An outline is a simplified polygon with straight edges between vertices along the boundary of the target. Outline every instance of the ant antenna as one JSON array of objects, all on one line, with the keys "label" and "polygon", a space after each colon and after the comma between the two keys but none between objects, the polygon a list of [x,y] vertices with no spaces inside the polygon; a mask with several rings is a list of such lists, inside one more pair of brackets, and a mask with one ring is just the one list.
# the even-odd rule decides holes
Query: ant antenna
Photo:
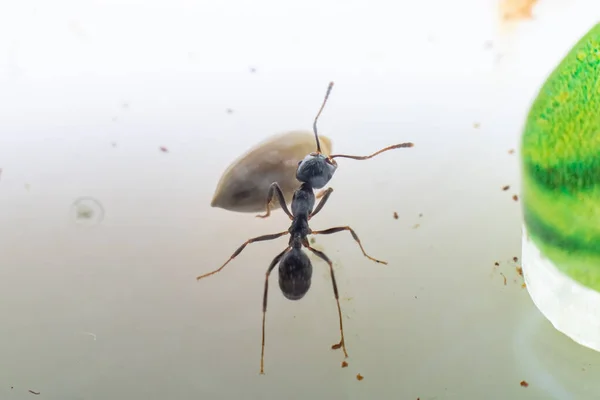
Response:
[{"label": "ant antenna", "polygon": [[330,82],[323,102],[316,117],[315,118],[313,125],[313,129],[316,141],[317,147],[317,153],[321,153],[320,143],[317,131],[317,121],[323,110],[325,106],[332,89],[334,82]]},{"label": "ant antenna", "polygon": [[389,146],[378,151],[370,155],[366,156],[358,156],[339,154],[334,155],[330,155],[329,158],[332,159],[337,157],[344,158],[348,158],[358,160],[364,160],[369,159],[383,152],[394,149],[403,148],[410,148],[414,146],[414,144],[410,142],[406,143],[403,143],[390,146]]}]

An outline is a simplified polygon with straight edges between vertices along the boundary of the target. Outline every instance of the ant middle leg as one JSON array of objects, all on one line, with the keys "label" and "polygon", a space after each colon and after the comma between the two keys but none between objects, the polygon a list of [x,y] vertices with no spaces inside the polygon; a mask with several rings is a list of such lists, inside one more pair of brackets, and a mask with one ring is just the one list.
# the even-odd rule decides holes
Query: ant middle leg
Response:
[{"label": "ant middle leg", "polygon": [[328,157],[332,159],[337,157],[344,158],[348,158],[358,160],[364,160],[369,159],[376,156],[377,155],[386,151],[399,148],[409,148],[414,146],[414,144],[410,142],[406,143],[403,143],[390,146],[384,148],[370,155],[366,156],[356,156],[340,154],[332,155]]},{"label": "ant middle leg", "polygon": [[341,338],[339,343],[332,345],[331,349],[338,349],[342,348],[345,358],[349,357],[348,356],[345,344],[343,325],[343,321],[340,303],[339,300],[339,295],[332,262],[324,253],[311,247],[305,243],[304,246],[327,263],[328,263],[330,271],[332,282],[334,294],[336,301],[338,311],[339,321],[339,326]]},{"label": "ant middle leg", "polygon": [[276,239],[289,233],[289,231],[280,232],[280,233],[265,235],[249,239],[240,246],[221,267],[208,273],[202,275],[197,277],[196,279],[199,280],[220,272],[226,265],[241,253],[248,244],[256,242]]},{"label": "ant middle leg", "polygon": [[320,201],[317,206],[308,217],[309,220],[315,215],[323,208],[334,189],[330,187],[326,190],[321,193],[322,198]]},{"label": "ant middle leg", "polygon": [[290,219],[293,219],[293,215],[292,215],[287,207],[285,199],[281,189],[277,182],[273,182],[270,186],[269,189],[266,202],[266,213],[262,215],[256,215],[257,218],[266,218],[270,216],[271,211],[270,209],[273,198],[275,194],[279,203],[283,211],[287,214]]},{"label": "ant middle leg", "polygon": [[366,257],[375,262],[387,265],[386,261],[379,260],[372,257],[368,255],[365,251],[359,238],[353,229],[348,226],[338,227],[330,228],[325,230],[317,231],[313,231],[310,233],[314,235],[321,234],[331,234],[343,231],[350,231],[353,238],[358,244],[365,257]]},{"label": "ant middle leg", "polygon": [[264,375],[264,361],[265,339],[265,325],[267,305],[268,289],[268,281],[270,274],[274,268],[285,254],[289,251],[290,247],[288,246],[285,250],[276,256],[272,261],[267,270],[265,278],[264,290],[263,299],[263,306],[262,329],[262,344],[261,353],[260,374]]}]

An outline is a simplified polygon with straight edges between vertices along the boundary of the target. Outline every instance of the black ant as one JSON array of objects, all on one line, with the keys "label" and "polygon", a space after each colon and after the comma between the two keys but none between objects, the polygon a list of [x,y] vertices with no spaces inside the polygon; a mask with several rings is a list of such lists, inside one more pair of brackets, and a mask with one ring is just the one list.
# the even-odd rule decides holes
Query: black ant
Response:
[{"label": "black ant", "polygon": [[413,147],[413,143],[403,143],[387,147],[369,156],[353,156],[340,154],[327,156],[322,154],[317,129],[317,121],[324,108],[333,86],[332,81],[328,87],[323,103],[313,123],[313,129],[316,141],[317,151],[308,155],[298,163],[296,177],[301,183],[300,187],[294,192],[291,204],[291,211],[287,208],[284,196],[277,182],[271,183],[266,202],[266,213],[256,217],[267,218],[270,214],[270,205],[275,195],[282,209],[292,222],[288,230],[279,233],[260,236],[248,240],[237,249],[225,264],[213,271],[197,277],[199,280],[219,272],[232,260],[241,253],[246,246],[251,243],[276,239],[287,234],[291,235],[286,249],[273,259],[266,272],[263,298],[262,343],[260,375],[264,373],[265,324],[268,290],[268,281],[270,274],[277,264],[279,264],[279,286],[284,296],[291,300],[301,300],[311,287],[312,267],[310,259],[302,250],[303,246],[326,262],[329,266],[338,313],[341,338],[339,343],[333,345],[332,349],[342,348],[346,359],[348,356],[345,345],[342,317],[337,286],[332,262],[324,253],[311,247],[307,239],[307,235],[330,234],[348,230],[367,258],[378,263],[387,264],[387,262],[375,259],[366,253],[357,235],[349,226],[337,227],[319,231],[312,231],[307,222],[322,209],[333,191],[331,187],[326,190],[316,208],[314,189],[321,189],[330,181],[337,168],[336,157],[366,160],[390,149]]}]

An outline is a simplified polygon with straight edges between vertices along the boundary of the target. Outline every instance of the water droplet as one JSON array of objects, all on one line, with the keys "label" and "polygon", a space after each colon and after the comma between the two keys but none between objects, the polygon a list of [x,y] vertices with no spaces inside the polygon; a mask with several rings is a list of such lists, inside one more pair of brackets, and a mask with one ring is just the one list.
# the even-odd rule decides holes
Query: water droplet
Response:
[{"label": "water droplet", "polygon": [[71,205],[71,216],[76,224],[95,225],[103,221],[104,215],[104,210],[101,204],[93,198],[89,197],[80,197]]}]

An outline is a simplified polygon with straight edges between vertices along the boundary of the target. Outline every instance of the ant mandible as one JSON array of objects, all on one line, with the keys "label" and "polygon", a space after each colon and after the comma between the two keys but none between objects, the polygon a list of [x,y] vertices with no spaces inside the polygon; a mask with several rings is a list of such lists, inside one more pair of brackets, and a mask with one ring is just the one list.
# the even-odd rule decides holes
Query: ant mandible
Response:
[{"label": "ant mandible", "polygon": [[292,222],[288,230],[278,233],[251,238],[239,247],[221,267],[213,271],[197,277],[200,280],[219,272],[244,250],[247,244],[275,239],[290,234],[288,246],[273,259],[266,272],[263,299],[262,340],[260,374],[264,373],[265,325],[268,291],[268,279],[273,269],[279,264],[279,287],[285,297],[290,300],[301,300],[311,287],[312,265],[308,256],[302,250],[303,246],[327,263],[329,267],[339,318],[340,342],[333,345],[332,349],[342,348],[345,358],[348,357],[344,337],[342,316],[337,285],[332,262],[324,253],[311,247],[307,238],[308,235],[331,234],[343,231],[349,231],[365,256],[371,260],[384,265],[388,262],[375,259],[366,253],[356,233],[349,226],[337,227],[319,231],[310,230],[308,221],[322,209],[333,191],[331,187],[326,190],[316,208],[314,189],[321,189],[330,181],[337,168],[337,164],[334,158],[349,158],[357,160],[365,160],[391,149],[414,147],[412,143],[402,143],[387,147],[367,156],[355,156],[339,154],[326,156],[322,154],[317,129],[317,121],[325,106],[333,86],[333,81],[328,87],[324,100],[314,120],[313,127],[317,147],[317,151],[308,155],[298,163],[296,177],[301,183],[300,187],[294,192],[291,204],[291,211],[287,208],[284,196],[277,182],[271,183],[266,202],[266,213],[256,217],[267,218],[270,214],[270,205],[275,195],[281,207]]}]

